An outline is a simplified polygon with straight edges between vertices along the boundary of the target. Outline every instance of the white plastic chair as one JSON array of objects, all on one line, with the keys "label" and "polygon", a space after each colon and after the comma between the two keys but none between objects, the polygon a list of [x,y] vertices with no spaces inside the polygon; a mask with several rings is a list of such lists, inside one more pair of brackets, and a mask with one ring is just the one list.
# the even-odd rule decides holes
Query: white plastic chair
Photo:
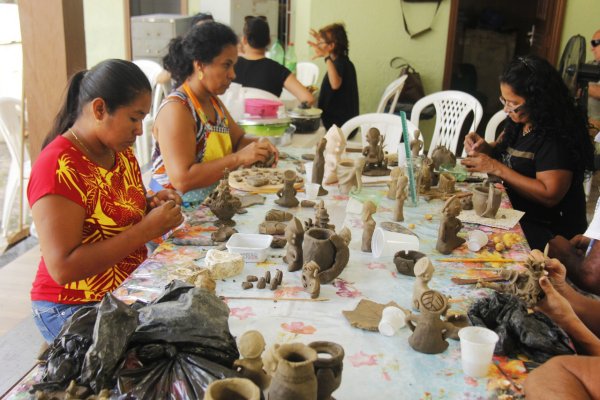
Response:
[{"label": "white plastic chair", "polygon": [[299,62],[296,66],[296,77],[300,83],[305,86],[316,85],[319,75],[319,67],[315,63],[309,62]]},{"label": "white plastic chair", "polygon": [[507,116],[506,112],[504,110],[500,110],[491,117],[486,126],[484,137],[487,142],[494,142],[496,139],[498,127],[506,120]]},{"label": "white plastic chair", "polygon": [[243,98],[246,99],[255,98],[260,99],[264,99],[276,101],[280,101],[279,97],[270,92],[261,89],[250,87],[242,87]]},{"label": "white plastic chair", "polygon": [[[428,155],[430,158],[434,150],[439,145],[443,145],[455,154],[462,126],[468,114],[474,112],[474,118],[469,131],[475,131],[481,120],[483,112],[482,107],[478,100],[470,94],[459,91],[448,90],[434,93],[424,97],[416,102],[413,107],[411,113],[411,122],[418,127],[419,125],[420,114],[426,106],[433,104],[436,112],[436,121],[431,143],[429,147]],[[462,156],[464,157],[465,153],[463,148]]]},{"label": "white plastic chair", "polygon": [[[341,128],[343,133],[347,138],[355,129],[360,128],[362,145],[363,147],[367,145],[366,136],[370,127],[376,127],[384,137],[384,150],[391,154],[398,152],[398,147],[402,137],[402,120],[400,116],[386,113],[369,113],[354,117],[346,122]],[[409,137],[409,141],[414,138],[413,133],[417,128],[411,122],[407,120],[407,126]]]},{"label": "white plastic chair", "polygon": [[394,114],[397,103],[402,90],[408,75],[403,75],[396,79],[389,84],[384,91],[384,92],[377,108],[376,113],[384,113],[387,105],[389,104],[389,109],[387,112],[391,114]]},{"label": "white plastic chair", "polygon": [[144,120],[143,127],[144,127],[143,134],[136,139],[135,151],[139,164],[143,166],[150,162],[153,146],[152,127],[155,116],[162,101],[169,93],[169,85],[162,84],[157,82],[157,76],[164,70],[156,61],[146,60],[134,60],[133,62],[142,70],[150,82],[152,89],[152,101],[151,110]]},{"label": "white plastic chair", "polygon": [[[29,208],[26,199],[25,188],[31,172],[31,163],[26,146],[23,150],[23,158],[21,151],[22,141],[21,101],[13,98],[4,97],[0,99],[0,133],[7,146],[11,157],[11,161],[7,181],[5,188],[5,196],[3,206],[1,227],[3,236],[7,238],[9,231],[11,211],[19,193],[21,184],[23,184],[22,198],[23,216],[27,215]],[[21,182],[21,163],[23,163],[23,174]]]}]

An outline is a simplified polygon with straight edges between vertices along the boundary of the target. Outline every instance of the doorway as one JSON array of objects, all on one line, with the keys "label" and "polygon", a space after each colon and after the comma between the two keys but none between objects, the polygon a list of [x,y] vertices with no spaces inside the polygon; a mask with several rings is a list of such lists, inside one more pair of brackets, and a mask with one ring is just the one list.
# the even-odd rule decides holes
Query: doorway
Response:
[{"label": "doorway", "polygon": [[481,102],[484,112],[478,131],[482,135],[489,120],[501,107],[499,100],[498,78],[507,63],[515,56],[536,54],[549,60],[553,65],[557,65],[564,12],[566,0],[490,0],[483,2],[479,0],[451,0],[451,6],[443,88],[448,89],[459,90],[472,94]]}]

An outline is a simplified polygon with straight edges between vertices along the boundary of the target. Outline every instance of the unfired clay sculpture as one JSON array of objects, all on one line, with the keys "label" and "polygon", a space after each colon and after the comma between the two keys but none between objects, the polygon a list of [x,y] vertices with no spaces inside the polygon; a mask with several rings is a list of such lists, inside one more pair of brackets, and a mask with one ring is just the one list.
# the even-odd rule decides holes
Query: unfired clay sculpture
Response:
[{"label": "unfired clay sculpture", "polygon": [[426,192],[430,190],[432,185],[434,172],[433,170],[434,166],[433,167],[433,162],[430,158],[424,157],[422,161],[422,166],[419,181],[419,187],[421,192]]},{"label": "unfired clay sculpture", "polygon": [[364,168],[366,162],[366,158],[365,157],[361,157],[356,161],[355,166],[356,185],[355,193],[360,193],[362,189],[362,176]]},{"label": "unfired clay sculpture", "polygon": [[317,399],[317,381],[313,364],[317,358],[317,354],[315,350],[301,343],[287,343],[279,346],[275,351],[275,358],[277,361],[277,366],[271,384],[268,396],[269,400],[300,400]]},{"label": "unfired clay sculpture", "polygon": [[355,170],[355,164],[353,160],[342,160],[337,166],[337,170],[338,186],[340,194],[349,194],[352,189],[357,186],[357,182]]},{"label": "unfired clay sculpture", "polygon": [[323,182],[325,184],[332,184],[338,182],[337,169],[337,165],[339,164],[341,156],[344,152],[346,147],[346,140],[344,135],[340,128],[338,128],[334,123],[324,136],[327,142],[324,154],[325,164]]},{"label": "unfired clay sculpture", "polygon": [[502,196],[502,192],[492,184],[482,185],[473,187],[473,194],[472,198],[473,206],[477,215],[486,218],[495,218],[496,215],[501,203]]},{"label": "unfired clay sculpture", "polygon": [[474,207],[472,199],[474,197],[471,195],[467,195],[465,196],[461,196],[460,201],[462,210],[472,210]]},{"label": "unfired clay sculpture", "polygon": [[299,203],[298,199],[295,197],[297,193],[296,189],[293,187],[296,182],[296,175],[295,171],[290,170],[286,170],[284,174],[284,186],[282,189],[278,190],[276,194],[278,198],[275,199],[275,203],[281,206],[286,207],[296,207]]},{"label": "unfired clay sculpture", "polygon": [[270,381],[270,377],[263,368],[263,362],[261,357],[266,345],[262,335],[259,331],[253,330],[245,332],[240,338],[238,347],[240,354],[243,358],[234,361],[234,366],[242,377],[249,379],[253,382],[263,391],[269,386]]},{"label": "unfired clay sculpture", "polygon": [[413,304],[413,308],[419,311],[421,306],[420,303],[421,295],[425,292],[429,290],[428,283],[433,277],[434,269],[433,265],[430,260],[426,257],[422,257],[415,263],[414,268],[414,274],[416,278],[413,287],[413,293],[412,298]]},{"label": "unfired clay sculpture", "polygon": [[403,170],[399,167],[393,167],[390,173],[390,181],[387,183],[388,187],[387,198],[391,200],[394,200],[396,196],[397,190],[397,181],[399,177],[399,176],[403,175]]},{"label": "unfired clay sculpture", "polygon": [[280,235],[284,235],[287,224],[282,222],[270,221],[263,221],[259,226],[259,234]]},{"label": "unfired clay sculpture", "polygon": [[211,239],[215,242],[224,242],[228,240],[233,234],[238,232],[237,230],[229,226],[224,225],[220,227],[219,228],[219,229],[211,234]]},{"label": "unfired clay sculpture", "polygon": [[319,228],[329,229],[333,230],[336,226],[329,224],[329,216],[323,200],[320,200],[316,207],[315,216],[315,226]]},{"label": "unfired clay sculpture", "polygon": [[456,179],[451,173],[442,172],[439,177],[438,188],[440,192],[447,194],[451,194],[455,192],[455,187]]},{"label": "unfired clay sculpture", "polygon": [[266,213],[265,217],[265,221],[273,221],[282,222],[289,221],[293,218],[293,214],[290,213],[285,211],[275,209],[271,209]]},{"label": "unfired clay sculpture", "polygon": [[[259,387],[254,384],[251,380],[244,378],[227,378],[216,380],[210,383],[207,387],[204,394],[203,400],[230,400],[234,399],[257,400],[261,399],[261,393]],[[98,400],[102,399],[98,397]]]},{"label": "unfired clay sculpture", "polygon": [[372,252],[371,246],[371,242],[373,234],[376,224],[372,216],[376,211],[376,205],[372,201],[368,200],[363,204],[362,216],[363,228],[361,250],[364,252]]},{"label": "unfired clay sculpture", "polygon": [[[333,400],[332,393],[340,386],[342,378],[344,351],[341,345],[331,342],[319,341],[309,343],[309,347],[313,348],[317,353],[317,358],[314,364],[314,368],[317,379],[318,386],[317,400]],[[319,357],[320,354],[325,356]]]},{"label": "unfired clay sculpture", "polygon": [[288,243],[286,255],[284,256],[283,261],[288,264],[288,271],[292,272],[301,269],[303,264],[303,249],[304,230],[300,221],[295,217],[288,225],[285,231],[285,237]]},{"label": "unfired clay sculpture", "polygon": [[421,133],[419,129],[415,130],[413,135],[414,139],[410,141],[410,148],[412,156],[412,158],[418,158],[421,150],[423,147],[423,142],[424,141],[420,140]]},{"label": "unfired clay sculpture", "polygon": [[322,187],[323,182],[324,168],[325,165],[324,152],[327,142],[327,140],[323,137],[319,142],[315,153],[315,157],[313,163],[312,176],[311,183],[317,183],[320,185],[318,193],[318,196],[326,195],[329,192]]},{"label": "unfired clay sculpture", "polygon": [[404,203],[408,195],[407,193],[408,179],[405,175],[401,175],[398,179],[395,199],[396,199],[393,216],[394,220],[399,222],[404,221],[403,208]]},{"label": "unfired clay sculpture", "polygon": [[337,234],[332,230],[320,228],[311,228],[306,231],[304,235],[304,241],[302,246],[304,262],[314,261],[320,266],[319,279],[322,284],[326,284],[332,281],[341,273],[346,266],[349,260],[349,252],[348,245],[351,239],[350,230],[345,227]]},{"label": "unfired clay sculpture", "polygon": [[428,354],[437,354],[442,352],[448,347],[447,338],[458,339],[458,328],[451,323],[442,320],[441,317],[445,315],[449,307],[447,298],[442,294],[434,290],[430,290],[423,293],[420,298],[421,308],[421,315],[409,314],[406,319],[407,324],[413,332],[409,339],[410,346],[416,351]]},{"label": "unfired clay sculpture", "polygon": [[217,216],[218,220],[215,224],[217,226],[225,225],[234,226],[236,221],[231,220],[235,214],[241,207],[241,203],[239,199],[231,194],[230,188],[228,182],[229,174],[228,170],[226,170],[223,178],[218,185],[209,196],[205,199],[204,204],[208,206],[215,216]]},{"label": "unfired clay sculpture", "polygon": [[438,145],[432,153],[431,159],[433,160],[434,169],[439,170],[441,165],[452,167],[456,166],[456,158],[454,154],[448,149],[442,145]]},{"label": "unfired clay sculpture", "polygon": [[400,251],[395,253],[393,261],[396,266],[398,272],[404,275],[411,276],[415,276],[414,268],[417,261],[425,256],[425,254],[417,251],[409,250],[411,251]]},{"label": "unfired clay sculpture", "polygon": [[320,282],[318,276],[320,269],[319,265],[315,261],[311,261],[302,266],[302,285],[305,290],[310,294],[312,299],[318,298],[320,293]]},{"label": "unfired clay sculpture", "polygon": [[456,217],[460,214],[461,208],[460,199],[455,195],[447,200],[442,210],[443,217],[439,228],[436,249],[443,254],[449,254],[456,248],[464,243],[465,239],[457,236],[458,232],[462,229],[462,222]]},{"label": "unfired clay sculpture", "polygon": [[369,176],[382,176],[387,175],[391,172],[387,167],[387,161],[385,157],[383,148],[384,136],[382,136],[377,128],[371,127],[367,133],[366,139],[368,143],[368,145],[364,147],[362,154],[364,155],[366,160],[363,171],[363,174]]}]

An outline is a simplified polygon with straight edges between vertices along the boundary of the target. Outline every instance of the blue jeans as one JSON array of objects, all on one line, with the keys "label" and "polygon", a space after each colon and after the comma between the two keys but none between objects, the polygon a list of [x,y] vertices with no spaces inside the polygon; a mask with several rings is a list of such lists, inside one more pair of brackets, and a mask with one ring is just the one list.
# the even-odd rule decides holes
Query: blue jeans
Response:
[{"label": "blue jeans", "polygon": [[65,323],[76,311],[82,307],[88,306],[88,304],[63,304],[46,301],[32,301],[32,310],[34,322],[45,340],[50,344],[51,344],[58,335]]}]

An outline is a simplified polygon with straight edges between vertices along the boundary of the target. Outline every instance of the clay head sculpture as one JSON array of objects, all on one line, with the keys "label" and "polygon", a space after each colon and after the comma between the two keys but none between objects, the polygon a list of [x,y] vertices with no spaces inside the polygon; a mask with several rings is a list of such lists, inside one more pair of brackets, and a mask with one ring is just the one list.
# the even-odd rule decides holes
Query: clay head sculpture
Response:
[{"label": "clay head sculpture", "polygon": [[298,218],[294,217],[292,221],[287,226],[285,230],[285,237],[288,243],[286,254],[282,260],[288,264],[288,271],[292,272],[301,269],[303,264],[303,245],[304,231],[302,224]]},{"label": "clay head sculpture", "polygon": [[462,227],[461,221],[456,217],[460,214],[461,208],[460,198],[456,194],[447,200],[442,210],[443,217],[439,228],[436,249],[443,254],[449,254],[456,248],[464,243],[465,239],[457,236]]},{"label": "clay head sculpture", "polygon": [[428,257],[421,257],[414,265],[414,274],[416,278],[415,282],[413,286],[413,308],[420,310],[420,300],[421,296],[424,292],[429,290],[428,283],[432,278],[434,271],[434,267]]},{"label": "clay head sculpture", "polygon": [[302,266],[302,284],[304,289],[310,294],[312,299],[318,298],[320,293],[320,282],[318,276],[320,269],[319,265],[315,261],[311,261]]},{"label": "clay head sculpture", "polygon": [[261,390],[265,390],[269,386],[270,378],[263,368],[263,362],[261,357],[266,345],[263,337],[261,333],[255,330],[251,330],[244,333],[240,338],[239,344],[238,348],[243,359],[239,359],[234,362],[234,366],[242,376],[253,381]]}]

